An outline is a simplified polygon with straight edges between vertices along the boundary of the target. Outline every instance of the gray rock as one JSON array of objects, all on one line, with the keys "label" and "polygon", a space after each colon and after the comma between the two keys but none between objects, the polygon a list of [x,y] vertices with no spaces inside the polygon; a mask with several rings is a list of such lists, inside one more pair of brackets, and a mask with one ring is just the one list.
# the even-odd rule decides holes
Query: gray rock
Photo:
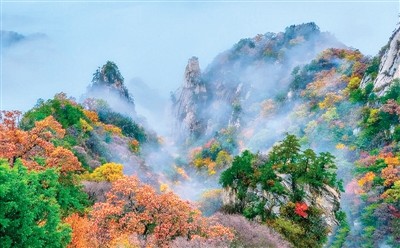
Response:
[{"label": "gray rock", "polygon": [[[308,205],[315,205],[321,210],[327,225],[329,226],[330,230],[334,230],[334,227],[338,225],[338,222],[335,216],[335,212],[339,210],[340,204],[340,194],[338,190],[326,185],[317,191],[308,185],[304,186],[305,195],[304,202]],[[290,200],[288,196],[284,196],[271,193],[261,189],[261,185],[257,185],[256,188],[249,188],[247,193],[255,195],[262,200],[266,200],[265,209],[279,216],[280,214],[280,207],[287,204]],[[235,190],[232,188],[225,188],[222,195],[223,204],[227,206],[236,206],[242,204],[244,204],[237,199]],[[281,184],[289,191],[291,191],[291,187],[290,176],[283,174],[277,174],[282,179]],[[247,203],[244,203],[245,206]]]},{"label": "gray rock", "polygon": [[395,79],[400,78],[400,24],[394,32],[392,36],[389,41],[388,47],[385,52],[381,59],[379,70],[377,77],[374,82],[374,89],[377,93],[378,96],[382,96],[389,88],[391,82]]},{"label": "gray rock", "polygon": [[196,56],[189,59],[189,60],[185,70],[183,87],[178,90],[175,95],[179,95],[179,98],[174,102],[173,113],[176,118],[174,129],[175,134],[181,142],[189,137],[196,137],[205,131],[207,123],[204,121],[202,116],[205,104],[207,100],[207,91],[205,83],[201,80],[201,72],[198,59]]}]

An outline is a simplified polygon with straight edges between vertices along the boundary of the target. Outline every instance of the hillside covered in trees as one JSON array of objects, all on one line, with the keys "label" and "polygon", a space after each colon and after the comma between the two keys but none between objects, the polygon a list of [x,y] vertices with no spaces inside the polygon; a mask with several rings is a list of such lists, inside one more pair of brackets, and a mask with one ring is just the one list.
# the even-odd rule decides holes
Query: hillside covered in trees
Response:
[{"label": "hillside covered in trees", "polygon": [[389,247],[400,247],[400,68],[400,28],[396,29],[389,41],[375,57],[368,57],[338,41],[329,33],[320,31],[315,23],[288,26],[283,32],[261,34],[241,40],[230,49],[221,52],[203,72],[197,57],[190,58],[186,67],[182,86],[172,93],[169,108],[171,136],[161,136],[136,108],[136,103],[116,63],[108,61],[96,70],[86,92],[77,98],[59,92],[51,99],[38,101],[30,110],[23,113],[17,110],[2,111],[0,118],[0,247]]}]

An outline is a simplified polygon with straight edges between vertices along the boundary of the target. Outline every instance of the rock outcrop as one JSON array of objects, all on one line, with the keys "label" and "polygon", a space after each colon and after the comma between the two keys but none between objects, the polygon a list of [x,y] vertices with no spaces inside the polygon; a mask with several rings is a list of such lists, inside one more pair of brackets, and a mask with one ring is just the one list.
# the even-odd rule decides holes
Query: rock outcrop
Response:
[{"label": "rock outcrop", "polygon": [[[340,205],[340,195],[339,191],[327,185],[318,190],[313,189],[306,184],[304,187],[305,196],[304,201],[308,206],[312,205],[317,207],[323,212],[322,214],[327,225],[329,226],[330,230],[334,230],[334,227],[337,226],[338,222],[335,216],[335,212],[339,211]],[[266,211],[270,211],[278,217],[280,214],[280,207],[287,204],[290,200],[287,195],[280,195],[265,191],[261,187],[261,185],[257,185],[257,188],[248,188],[247,194],[256,196],[259,200],[265,200],[266,203],[264,207]],[[249,203],[239,201],[237,197],[237,192],[233,189],[228,187],[223,190],[222,200],[224,206],[236,206],[240,205],[245,206]],[[291,189],[291,184],[289,176],[282,174],[278,176],[282,179],[282,184],[290,193]]]},{"label": "rock outcrop", "polygon": [[390,39],[386,50],[381,59],[379,70],[378,74],[374,82],[374,89],[379,96],[383,95],[388,89],[391,83],[395,79],[400,78],[400,24],[394,32]]},{"label": "rock outcrop", "polygon": [[[176,92],[173,96],[173,111],[176,118],[176,122],[174,126],[174,129],[177,140],[185,140],[192,137],[196,138],[204,132],[206,126],[204,120],[203,112],[208,98],[207,95],[207,89],[205,84],[201,77],[201,72],[198,59],[196,56],[189,59],[189,60],[185,70],[183,87]],[[177,100],[176,96],[180,96]]]},{"label": "rock outcrop", "polygon": [[130,94],[124,83],[124,79],[117,66],[114,62],[107,61],[107,63],[97,69],[93,76],[92,83],[90,84],[84,97],[89,98],[103,99],[108,103],[113,110],[127,115],[132,117],[136,117],[136,113],[135,106],[133,98]]},{"label": "rock outcrop", "polygon": [[198,59],[194,57],[190,59],[186,68],[184,84],[172,97],[176,122],[174,130],[181,139],[211,136],[223,128],[232,127],[243,127],[245,123],[244,117],[251,119],[257,114],[255,110],[263,100],[274,97],[277,93],[285,91],[289,85],[292,69],[299,64],[307,63],[322,51],[330,47],[345,47],[340,43],[329,33],[321,32],[315,23],[288,26],[284,32],[260,34],[252,38],[242,39],[230,49],[218,55],[202,74],[198,64]]}]

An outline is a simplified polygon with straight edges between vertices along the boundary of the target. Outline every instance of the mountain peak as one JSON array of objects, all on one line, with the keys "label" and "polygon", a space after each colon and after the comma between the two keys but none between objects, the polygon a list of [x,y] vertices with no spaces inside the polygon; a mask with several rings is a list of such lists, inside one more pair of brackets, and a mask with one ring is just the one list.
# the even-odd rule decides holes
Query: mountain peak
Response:
[{"label": "mountain peak", "polygon": [[374,88],[378,95],[383,95],[387,90],[394,79],[400,78],[400,25],[398,25],[394,32],[389,40],[387,47],[381,59],[381,61],[378,74],[374,82]]},{"label": "mountain peak", "polygon": [[311,23],[305,23],[297,25],[292,25],[288,27],[286,27],[285,32],[285,36],[286,36],[291,39],[295,38],[299,36],[302,36],[307,39],[308,38],[313,35],[318,34],[320,34],[320,30],[318,26],[313,22],[309,22]]},{"label": "mountain peak", "polygon": [[198,58],[194,56],[188,60],[188,63],[186,67],[184,76],[185,78],[185,87],[190,87],[194,86],[199,85],[201,81],[200,78],[201,72]]},{"label": "mountain peak", "polygon": [[93,75],[92,83],[89,88],[89,91],[95,91],[101,89],[107,89],[110,91],[116,92],[123,98],[129,102],[133,104],[133,100],[128,91],[128,90],[124,84],[124,79],[118,68],[118,67],[115,63],[111,61],[107,61],[102,67],[99,67]]}]

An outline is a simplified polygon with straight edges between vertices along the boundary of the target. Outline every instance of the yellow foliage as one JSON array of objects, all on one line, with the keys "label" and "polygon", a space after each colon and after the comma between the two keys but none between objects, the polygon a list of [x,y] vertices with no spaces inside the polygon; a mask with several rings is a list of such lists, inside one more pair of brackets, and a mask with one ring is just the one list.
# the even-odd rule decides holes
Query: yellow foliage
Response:
[{"label": "yellow foliage", "polygon": [[364,177],[363,177],[359,180],[358,181],[358,185],[361,187],[368,183],[373,181],[375,177],[375,174],[373,172],[369,172],[365,174]]},{"label": "yellow foliage", "polygon": [[163,192],[169,191],[169,187],[166,183],[162,183],[161,185],[160,183],[160,191]]},{"label": "yellow foliage", "polygon": [[206,191],[200,196],[203,198],[216,198],[220,197],[222,193],[222,189],[211,189]]},{"label": "yellow foliage", "polygon": [[217,172],[215,171],[216,163],[213,161],[212,161],[210,157],[206,157],[208,158],[196,158],[193,162],[194,166],[199,169],[203,167],[206,167],[209,175],[213,175]]},{"label": "yellow foliage", "polygon": [[106,132],[110,132],[110,133],[118,135],[122,135],[122,130],[120,128],[110,124],[102,124],[102,126]]},{"label": "yellow foliage", "polygon": [[348,89],[353,90],[357,89],[359,87],[361,80],[359,77],[354,77],[352,78],[351,78],[347,86]]},{"label": "yellow foliage", "polygon": [[196,158],[193,162],[193,163],[196,168],[200,168],[204,166],[203,159],[201,158]]},{"label": "yellow foliage", "polygon": [[211,160],[212,159],[208,157],[203,160],[203,164],[207,167],[208,171],[208,174],[211,175],[215,174],[216,173],[215,168],[216,164],[215,162]]},{"label": "yellow foliage", "polygon": [[346,147],[343,143],[339,143],[336,145],[336,149],[338,149],[342,150],[346,148]]},{"label": "yellow foliage", "polygon": [[343,98],[342,96],[338,95],[334,94],[336,93],[328,92],[324,100],[318,104],[321,109],[331,108],[330,107],[334,106],[334,104],[342,100]]},{"label": "yellow foliage", "polygon": [[83,119],[80,119],[79,121],[83,131],[85,132],[89,132],[93,130],[93,127],[89,124]]},{"label": "yellow foliage", "polygon": [[367,119],[367,123],[369,124],[373,124],[378,120],[379,114],[379,109],[371,109],[369,114],[369,118]]},{"label": "yellow foliage", "polygon": [[322,117],[325,121],[329,122],[331,121],[339,118],[339,116],[337,112],[337,110],[334,106],[333,108],[329,108],[322,116]]},{"label": "yellow foliage", "polygon": [[219,168],[223,168],[227,166],[232,162],[232,158],[229,153],[223,150],[217,154],[216,163],[217,167]]},{"label": "yellow foliage", "polygon": [[180,167],[176,167],[176,172],[180,175],[185,179],[187,179],[185,180],[189,179],[189,177],[186,173],[184,169]]},{"label": "yellow foliage", "polygon": [[352,51],[352,52],[347,51],[345,54],[344,58],[349,61],[355,61],[360,60],[363,56],[360,52],[356,51]]},{"label": "yellow foliage", "polygon": [[92,173],[83,175],[81,179],[92,181],[98,181],[96,182],[105,181],[112,182],[117,180],[123,177],[123,165],[115,163],[107,163],[95,169]]}]

